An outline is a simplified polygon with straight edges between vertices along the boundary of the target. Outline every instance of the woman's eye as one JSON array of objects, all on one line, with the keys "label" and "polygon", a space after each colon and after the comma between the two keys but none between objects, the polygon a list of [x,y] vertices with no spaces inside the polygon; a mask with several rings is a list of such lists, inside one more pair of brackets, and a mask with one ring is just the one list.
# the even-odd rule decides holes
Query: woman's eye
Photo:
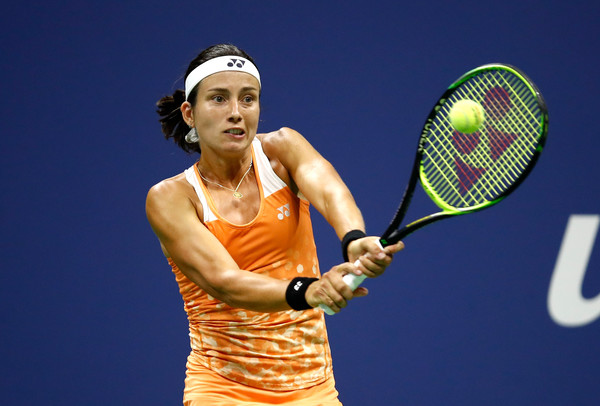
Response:
[{"label": "woman's eye", "polygon": [[218,95],[213,97],[213,100],[218,103],[221,103],[225,101],[224,97]]},{"label": "woman's eye", "polygon": [[252,103],[254,100],[255,99],[251,96],[245,96],[243,100],[246,103]]}]

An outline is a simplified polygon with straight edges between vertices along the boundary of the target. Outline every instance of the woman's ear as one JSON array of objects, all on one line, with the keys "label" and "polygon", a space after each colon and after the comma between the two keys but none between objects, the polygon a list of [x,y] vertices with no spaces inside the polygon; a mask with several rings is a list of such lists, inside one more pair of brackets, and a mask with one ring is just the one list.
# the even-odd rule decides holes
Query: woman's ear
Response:
[{"label": "woman's ear", "polygon": [[192,127],[194,123],[193,114],[193,109],[191,103],[187,101],[184,101],[180,107],[180,108],[183,118],[188,125],[188,126]]}]

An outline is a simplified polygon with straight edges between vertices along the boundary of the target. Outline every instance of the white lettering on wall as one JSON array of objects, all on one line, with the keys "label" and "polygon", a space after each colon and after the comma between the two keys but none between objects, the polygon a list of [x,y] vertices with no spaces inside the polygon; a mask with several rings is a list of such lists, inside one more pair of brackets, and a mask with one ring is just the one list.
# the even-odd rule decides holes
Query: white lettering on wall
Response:
[{"label": "white lettering on wall", "polygon": [[600,294],[593,298],[587,299],[582,296],[582,286],[600,222],[600,215],[571,215],[568,222],[551,280],[549,290],[547,304],[549,313],[552,319],[558,324],[565,327],[578,327],[591,323],[600,316]]}]

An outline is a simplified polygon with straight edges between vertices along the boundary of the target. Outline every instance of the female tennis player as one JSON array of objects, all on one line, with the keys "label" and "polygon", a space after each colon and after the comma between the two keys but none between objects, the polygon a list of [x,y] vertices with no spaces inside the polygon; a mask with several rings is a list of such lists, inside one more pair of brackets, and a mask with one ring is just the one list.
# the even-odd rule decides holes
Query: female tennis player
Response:
[{"label": "female tennis player", "polygon": [[[186,151],[200,153],[199,160],[187,170],[152,187],[147,196],[146,213],[178,283],[188,317],[191,352],[188,358],[184,394],[184,405],[236,405],[253,404],[340,405],[333,377],[331,357],[323,313],[317,306],[324,303],[337,313],[352,299],[368,294],[362,287],[353,292],[342,280],[343,274],[352,273],[374,277],[381,275],[392,259],[392,255],[403,248],[402,242],[382,249],[377,245],[378,237],[366,237],[363,218],[351,194],[333,167],[297,131],[287,128],[264,134],[257,134],[259,120],[261,84],[259,72],[250,56],[233,45],[217,45],[204,50],[190,64],[186,74],[185,88],[161,99],[157,104],[163,133]],[[309,211],[309,203],[315,206],[341,238],[345,262],[320,275]]]}]

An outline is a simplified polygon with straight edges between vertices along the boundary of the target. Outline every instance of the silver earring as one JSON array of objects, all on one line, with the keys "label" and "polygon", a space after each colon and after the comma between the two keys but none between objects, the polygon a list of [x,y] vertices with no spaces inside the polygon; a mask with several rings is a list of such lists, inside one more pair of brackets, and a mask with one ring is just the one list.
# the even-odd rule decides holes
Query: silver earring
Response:
[{"label": "silver earring", "polygon": [[188,133],[186,134],[185,139],[186,142],[191,144],[196,143],[199,141],[199,138],[196,130],[195,127],[192,127]]}]

